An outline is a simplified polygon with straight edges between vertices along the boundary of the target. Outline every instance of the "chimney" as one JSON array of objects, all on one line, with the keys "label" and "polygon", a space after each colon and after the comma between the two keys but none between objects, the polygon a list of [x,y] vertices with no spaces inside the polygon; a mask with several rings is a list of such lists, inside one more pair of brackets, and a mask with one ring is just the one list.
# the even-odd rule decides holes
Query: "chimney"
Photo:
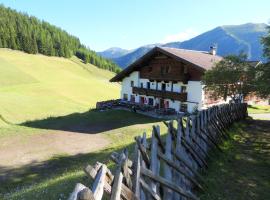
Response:
[{"label": "chimney", "polygon": [[209,54],[214,55],[216,55],[217,51],[217,49],[216,45],[211,45],[213,46],[210,46]]}]

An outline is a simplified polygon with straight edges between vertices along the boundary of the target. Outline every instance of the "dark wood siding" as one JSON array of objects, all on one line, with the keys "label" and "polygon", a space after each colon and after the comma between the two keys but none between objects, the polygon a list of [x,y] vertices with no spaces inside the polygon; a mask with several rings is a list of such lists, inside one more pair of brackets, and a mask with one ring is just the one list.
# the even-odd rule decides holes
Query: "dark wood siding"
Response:
[{"label": "dark wood siding", "polygon": [[[146,62],[145,62],[143,67],[140,70],[140,78],[151,79],[149,80],[166,81],[181,81],[185,82],[189,80],[193,80],[195,81],[200,80],[203,73],[203,72],[196,69],[192,66],[187,65],[172,58],[162,55],[155,55]],[[186,66],[187,70],[184,74],[185,69]]]}]

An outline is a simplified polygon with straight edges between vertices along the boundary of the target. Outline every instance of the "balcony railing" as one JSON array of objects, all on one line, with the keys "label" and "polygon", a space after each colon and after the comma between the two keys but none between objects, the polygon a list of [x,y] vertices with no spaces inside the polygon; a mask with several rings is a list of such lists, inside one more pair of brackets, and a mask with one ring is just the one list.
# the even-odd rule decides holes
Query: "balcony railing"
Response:
[{"label": "balcony railing", "polygon": [[167,99],[177,100],[183,102],[187,101],[187,93],[181,93],[166,91],[156,90],[143,88],[133,87],[132,90],[134,94],[144,95],[148,96],[152,96],[160,98]]}]

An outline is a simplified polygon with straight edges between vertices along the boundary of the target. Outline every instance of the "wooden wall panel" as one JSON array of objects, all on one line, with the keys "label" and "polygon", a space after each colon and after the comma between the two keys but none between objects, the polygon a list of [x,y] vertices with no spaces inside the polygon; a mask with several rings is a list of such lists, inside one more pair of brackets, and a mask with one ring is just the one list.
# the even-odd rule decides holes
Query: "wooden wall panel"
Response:
[{"label": "wooden wall panel", "polygon": [[[201,79],[202,73],[194,67],[178,61],[172,58],[164,56],[155,56],[149,59],[148,62],[145,62],[143,67],[140,70],[140,78],[151,79],[149,80],[178,81],[184,81],[187,79],[196,81]],[[164,71],[166,71],[166,67],[169,67],[168,73],[162,73],[162,67]],[[185,69],[186,66],[187,70],[184,74]]]}]

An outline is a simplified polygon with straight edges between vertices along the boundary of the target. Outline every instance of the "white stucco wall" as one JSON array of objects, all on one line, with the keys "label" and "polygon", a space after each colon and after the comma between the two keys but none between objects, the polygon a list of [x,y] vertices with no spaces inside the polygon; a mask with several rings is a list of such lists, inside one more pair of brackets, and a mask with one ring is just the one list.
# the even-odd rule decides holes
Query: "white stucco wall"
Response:
[{"label": "white stucco wall", "polygon": [[147,88],[147,82],[149,82],[149,80],[147,79],[139,79],[139,86],[140,88],[142,83],[143,84],[143,88]]},{"label": "white stucco wall", "polygon": [[178,111],[176,112],[180,111],[180,106],[181,102],[180,101],[176,101],[175,99],[175,101],[169,100],[169,107],[175,109],[175,111]]},{"label": "white stucco wall", "polygon": [[[121,97],[122,98],[124,97],[124,93],[128,95],[128,101],[131,101],[130,97],[132,93],[131,81],[134,81],[134,86],[137,87],[141,87],[141,83],[142,83],[144,88],[147,88],[147,83],[150,82],[150,89],[154,89],[158,88],[158,90],[161,90],[161,86],[163,82],[151,82],[147,79],[140,79],[139,76],[139,72],[135,71],[136,72],[132,72],[129,76],[124,78],[122,82]],[[203,87],[199,81],[189,81],[187,85],[184,85],[187,87],[187,91],[188,95],[187,94],[188,108],[188,112],[191,112],[195,109],[193,108],[198,105],[198,109],[202,109],[203,99]],[[169,101],[169,107],[175,109],[176,111],[180,111],[181,106],[181,102],[179,101],[175,101],[168,99],[164,99],[165,101]],[[173,92],[181,92],[181,87],[182,89],[183,83],[182,82],[178,82],[173,84]],[[171,81],[167,83],[166,84],[166,89],[167,91],[171,91],[172,82]],[[135,95],[135,102],[138,103],[140,102],[140,97],[143,95]],[[155,105],[160,102],[159,101],[153,97],[150,97],[154,99],[154,105]],[[143,96],[148,99],[149,97]]]},{"label": "white stucco wall", "polygon": [[181,90],[181,86],[182,84],[178,82],[179,83],[174,83],[173,86],[173,92],[179,92],[180,94]]},{"label": "white stucco wall", "polygon": [[[125,93],[126,94],[128,95],[128,99],[130,102],[130,96],[132,93],[131,81],[134,81],[134,85],[135,87],[139,87],[139,72],[137,71],[132,72],[129,76],[125,77],[122,81],[121,96],[122,100],[123,98]],[[139,97],[135,97],[136,103],[138,98]]]},{"label": "white stucco wall", "polygon": [[193,112],[195,106],[198,106],[198,109],[200,109],[202,108],[203,98],[203,87],[200,81],[188,81],[187,90],[187,94],[188,108],[188,112]]}]

